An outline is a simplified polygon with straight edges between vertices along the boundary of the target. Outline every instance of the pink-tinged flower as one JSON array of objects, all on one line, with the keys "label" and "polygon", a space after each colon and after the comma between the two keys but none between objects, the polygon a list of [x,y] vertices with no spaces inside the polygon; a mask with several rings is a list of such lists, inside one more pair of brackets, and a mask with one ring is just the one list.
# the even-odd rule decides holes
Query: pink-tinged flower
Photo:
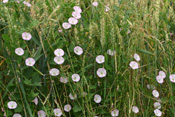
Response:
[{"label": "pink-tinged flower", "polygon": [[111,9],[107,6],[105,8],[106,13],[107,12]]},{"label": "pink-tinged flower", "polygon": [[24,50],[21,48],[16,48],[15,51],[16,54],[20,56],[22,56],[24,54]]},{"label": "pink-tinged flower", "polygon": [[169,77],[171,82],[175,83],[175,74],[171,74]]},{"label": "pink-tinged flower", "polygon": [[97,75],[101,78],[105,77],[107,74],[107,72],[105,68],[99,68],[97,71]]},{"label": "pink-tinged flower", "polygon": [[3,0],[3,3],[7,3],[9,1],[7,0]]},{"label": "pink-tinged flower", "polygon": [[46,117],[46,113],[42,110],[38,111],[38,117]]},{"label": "pink-tinged flower", "polygon": [[77,98],[77,95],[76,94],[72,95],[70,92],[69,97],[72,101],[73,100]]},{"label": "pink-tinged flower", "polygon": [[19,4],[21,2],[18,0],[15,1]]},{"label": "pink-tinged flower", "polygon": [[137,106],[133,106],[132,109],[132,110],[134,113],[138,113],[139,111],[139,110]]},{"label": "pink-tinged flower", "polygon": [[92,5],[96,7],[98,6],[98,2],[93,2]]},{"label": "pink-tinged flower", "polygon": [[76,82],[80,81],[80,76],[78,74],[74,74],[72,75],[72,79],[75,83]]},{"label": "pink-tinged flower", "polygon": [[4,113],[4,117],[6,117],[6,113]]},{"label": "pink-tinged flower", "polygon": [[7,104],[8,108],[11,109],[15,109],[17,107],[17,103],[14,101],[9,101]]},{"label": "pink-tinged flower", "polygon": [[62,29],[57,30],[61,33],[62,33]]},{"label": "pink-tinged flower", "polygon": [[127,32],[128,34],[132,32],[130,31],[129,29]]},{"label": "pink-tinged flower", "polygon": [[81,13],[82,11],[82,9],[78,6],[74,6],[73,8],[76,12]]},{"label": "pink-tinged flower", "polygon": [[31,7],[31,4],[28,2],[25,1],[22,3],[29,7]]},{"label": "pink-tinged flower", "polygon": [[59,64],[59,65],[64,63],[64,58],[60,56],[56,56],[58,57],[54,57],[54,62],[58,64]]},{"label": "pink-tinged flower", "polygon": [[158,109],[155,109],[154,112],[155,115],[159,117],[162,116],[162,112]]},{"label": "pink-tinged flower", "polygon": [[64,111],[69,112],[71,109],[71,105],[67,104],[64,106]]},{"label": "pink-tinged flower", "polygon": [[96,62],[100,64],[104,63],[105,61],[105,57],[102,55],[98,55],[96,58]]},{"label": "pink-tinged flower", "polygon": [[130,64],[129,64],[132,69],[138,69],[139,67],[138,63],[134,61],[131,61]]},{"label": "pink-tinged flower", "polygon": [[61,49],[56,49],[54,52],[55,56],[63,56],[64,55],[64,51]]},{"label": "pink-tinged flower", "polygon": [[158,83],[162,84],[164,81],[162,77],[158,76],[156,76],[156,79]]},{"label": "pink-tinged flower", "polygon": [[155,102],[154,104],[154,108],[159,109],[161,109],[161,104],[159,102]]},{"label": "pink-tinged flower", "polygon": [[81,18],[81,14],[78,12],[74,11],[73,13],[72,11],[72,16],[77,19],[80,19]]},{"label": "pink-tinged flower", "polygon": [[25,40],[31,40],[32,36],[30,33],[25,32],[23,33],[22,34],[22,38]]},{"label": "pink-tinged flower", "polygon": [[13,117],[22,117],[21,114],[16,113],[16,114],[13,115]]},{"label": "pink-tinged flower", "polygon": [[78,21],[76,18],[72,17],[71,16],[68,20],[68,21],[71,25],[75,25],[79,22]]},{"label": "pink-tinged flower", "polygon": [[156,87],[152,84],[150,85],[149,83],[147,86],[148,89],[154,90],[155,88]]},{"label": "pink-tinged flower", "polygon": [[166,79],[166,75],[164,71],[159,71],[159,76],[164,79],[165,77]]},{"label": "pink-tinged flower", "polygon": [[60,82],[65,83],[69,82],[68,81],[68,78],[66,77],[60,77]]},{"label": "pink-tinged flower", "polygon": [[107,52],[108,55],[112,56],[116,53],[115,50],[113,52],[110,48]]},{"label": "pink-tinged flower", "polygon": [[36,105],[38,105],[38,98],[36,96],[33,101],[35,104]]},{"label": "pink-tinged flower", "polygon": [[140,57],[136,52],[134,55],[134,59],[137,61],[140,61]]},{"label": "pink-tinged flower", "polygon": [[152,93],[154,97],[158,98],[159,96],[159,92],[157,90],[153,90]]},{"label": "pink-tinged flower", "polygon": [[173,33],[170,33],[170,36],[173,36]]},{"label": "pink-tinged flower", "polygon": [[35,60],[32,58],[28,58],[25,60],[26,66],[33,66],[35,64]]},{"label": "pink-tinged flower", "polygon": [[119,110],[118,109],[114,109],[116,110],[111,111],[111,116],[114,117],[115,117],[119,115]]},{"label": "pink-tinged flower", "polygon": [[71,28],[71,24],[67,23],[63,23],[62,26],[64,29],[68,29]]},{"label": "pink-tinged flower", "polygon": [[80,47],[78,46],[77,45],[74,49],[75,54],[80,55],[83,53],[83,49]]},{"label": "pink-tinged flower", "polygon": [[96,103],[100,103],[102,100],[101,96],[97,94],[94,96],[94,100]]},{"label": "pink-tinged flower", "polygon": [[59,74],[59,70],[55,68],[52,68],[49,72],[51,76],[58,76]]},{"label": "pink-tinged flower", "polygon": [[62,111],[58,108],[57,108],[53,110],[55,116],[60,117],[62,115]]}]

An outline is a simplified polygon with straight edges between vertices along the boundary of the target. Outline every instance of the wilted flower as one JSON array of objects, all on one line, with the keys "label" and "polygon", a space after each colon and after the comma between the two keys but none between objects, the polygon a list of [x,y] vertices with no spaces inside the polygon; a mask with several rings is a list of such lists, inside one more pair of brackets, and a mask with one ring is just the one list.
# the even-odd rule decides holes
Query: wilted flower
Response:
[{"label": "wilted flower", "polygon": [[156,76],[156,79],[158,83],[162,84],[164,81],[162,77],[158,76]]},{"label": "wilted flower", "polygon": [[110,48],[107,52],[108,55],[112,56],[116,53],[115,50],[113,52]]},{"label": "wilted flower", "polygon": [[154,97],[158,98],[159,96],[159,92],[157,90],[153,90],[152,93]]},{"label": "wilted flower", "polygon": [[30,33],[25,32],[23,33],[22,34],[22,38],[25,40],[31,40],[32,36]]},{"label": "wilted flower", "polygon": [[46,113],[42,110],[38,111],[38,117],[46,117]]},{"label": "wilted flower", "polygon": [[58,57],[54,57],[54,62],[58,64],[59,64],[59,65],[64,63],[64,58],[60,56],[56,56]]},{"label": "wilted flower", "polygon": [[171,82],[175,83],[175,74],[171,74],[169,77]]},{"label": "wilted flower", "polygon": [[15,109],[17,107],[17,103],[14,101],[9,101],[7,104],[8,108],[11,109]]},{"label": "wilted flower", "polygon": [[22,56],[24,54],[24,50],[21,48],[16,48],[15,51],[16,54],[20,56]]},{"label": "wilted flower", "polygon": [[133,61],[131,61],[130,64],[129,64],[132,69],[138,69],[138,65],[139,66],[137,62]]},{"label": "wilted flower", "polygon": [[150,85],[149,83],[147,86],[148,89],[154,90],[155,88],[156,87],[152,84]]},{"label": "wilted flower", "polygon": [[55,68],[52,68],[49,72],[51,76],[58,76],[59,74],[59,70]]},{"label": "wilted flower", "polygon": [[81,13],[82,11],[82,9],[78,6],[74,6],[73,8],[76,12]]},{"label": "wilted flower", "polygon": [[134,55],[134,59],[137,61],[140,61],[140,57],[136,52]]},{"label": "wilted flower", "polygon": [[96,7],[98,6],[98,2],[93,2],[92,5]]},{"label": "wilted flower", "polygon": [[62,115],[62,111],[58,108],[57,108],[53,110],[55,116],[60,117]]},{"label": "wilted flower", "polygon": [[68,78],[66,77],[60,77],[60,82],[65,83],[69,82],[68,81]]},{"label": "wilted flower", "polygon": [[70,92],[69,97],[72,101],[73,100],[77,98],[77,96],[78,95],[74,94],[74,97]]},{"label": "wilted flower", "polygon": [[154,111],[155,115],[159,117],[162,116],[162,112],[158,109],[155,109]]},{"label": "wilted flower", "polygon": [[57,30],[61,33],[62,31],[62,29]]},{"label": "wilted flower", "polygon": [[101,78],[106,76],[107,74],[106,69],[104,68],[99,68],[97,71],[97,75]]},{"label": "wilted flower", "polygon": [[112,111],[111,112],[112,117],[115,117],[119,115],[119,111],[120,110],[116,109]]},{"label": "wilted flower", "polygon": [[76,82],[80,81],[80,76],[78,74],[74,74],[72,75],[72,79],[75,83]]},{"label": "wilted flower", "polygon": [[63,23],[62,26],[64,29],[68,29],[71,28],[71,24],[67,23]]},{"label": "wilted flower", "polygon": [[73,13],[72,11],[72,16],[77,19],[80,19],[81,18],[81,14],[78,12],[74,11]]},{"label": "wilted flower", "polygon": [[3,0],[3,3],[7,3],[9,1],[7,0]]},{"label": "wilted flower", "polygon": [[83,49],[80,47],[78,46],[77,45],[74,49],[75,54],[80,55],[83,53]]},{"label": "wilted flower", "polygon": [[25,61],[26,65],[29,66],[33,66],[35,64],[35,60],[32,58],[27,58]]},{"label": "wilted flower", "polygon": [[87,94],[87,92],[83,92],[82,96],[83,95],[84,98]]},{"label": "wilted flower", "polygon": [[36,105],[38,105],[38,98],[36,96],[33,101],[35,104]]},{"label": "wilted flower", "polygon": [[94,101],[97,103],[100,103],[102,99],[100,95],[96,94],[94,97]]},{"label": "wilted flower", "polygon": [[107,6],[105,8],[106,13],[107,12],[111,9]]},{"label": "wilted flower", "polygon": [[13,117],[22,117],[21,114],[16,113],[16,114],[13,115]]},{"label": "wilted flower", "polygon": [[134,113],[138,113],[139,111],[139,110],[137,106],[133,106],[132,109],[132,110]]},{"label": "wilted flower", "polygon": [[154,104],[154,108],[159,109],[161,109],[161,104],[159,102],[155,102]]},{"label": "wilted flower", "polygon": [[64,55],[64,51],[61,49],[56,49],[54,52],[55,56],[63,56]]},{"label": "wilted flower", "polygon": [[29,7],[31,7],[31,4],[28,2],[25,1],[22,3]]},{"label": "wilted flower", "polygon": [[104,63],[105,59],[106,58],[102,55],[98,55],[96,58],[96,62],[100,64]]},{"label": "wilted flower", "polygon": [[75,25],[79,22],[78,21],[76,18],[72,17],[71,16],[68,20],[68,21],[71,25]]},{"label": "wilted flower", "polygon": [[71,105],[67,104],[64,106],[64,111],[69,112],[71,109]]},{"label": "wilted flower", "polygon": [[164,71],[159,71],[159,76],[164,79],[165,77],[166,79],[166,75]]}]

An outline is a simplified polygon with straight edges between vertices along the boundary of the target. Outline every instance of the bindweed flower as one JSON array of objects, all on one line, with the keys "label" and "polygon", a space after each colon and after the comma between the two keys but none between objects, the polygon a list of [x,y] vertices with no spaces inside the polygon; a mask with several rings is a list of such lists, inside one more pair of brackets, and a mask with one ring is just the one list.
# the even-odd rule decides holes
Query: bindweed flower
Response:
[{"label": "bindweed flower", "polygon": [[154,108],[159,109],[161,109],[161,104],[159,102],[155,102],[154,104]]},{"label": "bindweed flower", "polygon": [[80,76],[78,74],[74,74],[72,75],[72,79],[75,83],[76,82],[80,81]]},{"label": "bindweed flower", "polygon": [[62,111],[58,108],[57,108],[53,110],[55,116],[60,117],[62,115]]},{"label": "bindweed flower", "polygon": [[132,110],[134,113],[138,113],[139,111],[139,110],[137,106],[133,106],[132,109]]},{"label": "bindweed flower", "polygon": [[131,61],[130,64],[129,64],[132,69],[138,69],[139,67],[138,63],[134,61]]},{"label": "bindweed flower", "polygon": [[82,11],[82,9],[78,6],[74,6],[73,8],[76,12],[81,13]]},{"label": "bindweed flower", "polygon": [[80,47],[78,46],[77,45],[74,49],[75,54],[80,55],[83,53],[83,49]]},{"label": "bindweed flower", "polygon": [[107,6],[105,8],[106,13],[107,12],[111,9]]},{"label": "bindweed flower", "polygon": [[147,87],[149,89],[154,90],[155,88],[156,87],[152,84],[148,84]]},{"label": "bindweed flower", "polygon": [[25,60],[26,66],[34,66],[35,62],[36,61],[32,58],[28,58]]},{"label": "bindweed flower", "polygon": [[56,56],[58,57],[54,57],[54,62],[58,64],[59,64],[59,65],[64,63],[64,58],[60,56]]},{"label": "bindweed flower", "polygon": [[9,101],[7,104],[8,108],[11,109],[15,109],[17,107],[17,103],[14,101]]},{"label": "bindweed flower", "polygon": [[102,99],[100,95],[96,94],[94,97],[94,101],[97,103],[100,103]]},{"label": "bindweed flower", "polygon": [[164,79],[165,77],[166,79],[166,75],[164,71],[159,71],[159,76]]},{"label": "bindweed flower", "polygon": [[60,77],[60,82],[65,83],[69,82],[68,81],[68,78],[66,77]]},{"label": "bindweed flower", "polygon": [[35,104],[36,105],[38,105],[38,98],[36,96],[33,101]]},{"label": "bindweed flower", "polygon": [[134,55],[134,58],[137,62],[140,61],[140,57],[136,52]]},{"label": "bindweed flower", "polygon": [[59,70],[56,68],[52,68],[49,72],[51,76],[58,76],[59,74]]},{"label": "bindweed flower", "polygon": [[171,82],[175,83],[175,74],[171,74],[169,77]]},{"label": "bindweed flower", "polygon": [[71,109],[71,105],[67,104],[64,106],[64,111],[69,112]]},{"label": "bindweed flower", "polygon": [[58,32],[62,33],[62,29],[59,29]]},{"label": "bindweed flower", "polygon": [[71,28],[71,24],[65,22],[65,23],[62,24],[62,26],[64,29],[68,29]]},{"label": "bindweed flower", "polygon": [[71,16],[68,20],[68,21],[71,25],[75,25],[79,22],[78,21],[76,18],[72,17]]},{"label": "bindweed flower", "polygon": [[46,117],[46,113],[42,110],[38,111],[38,117]]},{"label": "bindweed flower", "polygon": [[69,97],[72,101],[73,100],[77,98],[77,96],[78,95],[74,94],[74,97],[70,92]]},{"label": "bindweed flower", "polygon": [[16,48],[15,51],[16,54],[20,56],[22,56],[24,54],[24,50],[21,48]]},{"label": "bindweed flower", "polygon": [[18,0],[15,1],[19,4],[21,2]]},{"label": "bindweed flower", "polygon": [[98,2],[93,2],[92,5],[96,7],[98,6]]},{"label": "bindweed flower", "polygon": [[61,49],[56,49],[54,52],[55,56],[61,56],[61,58],[64,54],[64,51]]},{"label": "bindweed flower", "polygon": [[159,117],[162,116],[162,112],[158,109],[155,109],[154,112],[155,115]]},{"label": "bindweed flower", "polygon": [[156,76],[156,79],[158,83],[162,84],[164,81],[162,77],[158,76]]},{"label": "bindweed flower", "polygon": [[13,117],[22,117],[21,114],[16,113],[16,114],[13,115]]},{"label": "bindweed flower", "polygon": [[72,11],[72,16],[77,19],[80,19],[81,18],[81,14],[78,12],[74,11],[73,13]]},{"label": "bindweed flower", "polygon": [[105,77],[107,74],[106,69],[104,68],[99,68],[97,71],[97,75],[101,78]]},{"label": "bindweed flower", "polygon": [[111,111],[111,116],[114,117],[115,117],[119,115],[119,110],[118,109],[114,109],[116,110]]},{"label": "bindweed flower", "polygon": [[25,32],[23,33],[22,34],[22,38],[25,40],[31,40],[32,36],[30,33]]},{"label": "bindweed flower", "polygon": [[115,50],[113,52],[110,48],[107,52],[108,55],[112,56],[116,53]]},{"label": "bindweed flower", "polygon": [[105,61],[105,57],[102,55],[98,55],[96,58],[96,62],[100,64],[104,63]]},{"label": "bindweed flower", "polygon": [[22,3],[29,7],[31,7],[31,4],[28,2],[25,1]]},{"label": "bindweed flower", "polygon": [[158,98],[159,96],[159,92],[157,90],[153,90],[152,93],[154,97]]},{"label": "bindweed flower", "polygon": [[87,92],[83,92],[82,96],[85,97],[87,94]]},{"label": "bindweed flower", "polygon": [[3,3],[8,3],[8,0],[3,0]]}]

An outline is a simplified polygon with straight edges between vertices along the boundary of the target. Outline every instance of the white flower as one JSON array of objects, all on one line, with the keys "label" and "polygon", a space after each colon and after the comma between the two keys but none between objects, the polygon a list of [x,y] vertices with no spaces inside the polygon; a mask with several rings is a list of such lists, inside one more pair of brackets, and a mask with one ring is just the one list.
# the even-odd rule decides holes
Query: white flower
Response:
[{"label": "white flower", "polygon": [[58,108],[57,108],[53,110],[55,116],[60,117],[62,115],[62,111]]},{"label": "white flower", "polygon": [[26,66],[33,66],[35,64],[35,60],[32,58],[28,58],[25,60]]},{"label": "white flower", "polygon": [[97,75],[101,78],[106,76],[107,74],[106,69],[102,68],[99,68],[97,71]]},{"label": "white flower", "polygon": [[119,111],[120,110],[116,109],[112,111],[111,112],[112,117],[115,117],[119,115]]},{"label": "white flower", "polygon": [[171,82],[175,83],[175,74],[171,74],[169,77]]},{"label": "white flower", "polygon": [[93,2],[92,5],[96,7],[98,6],[98,2]]},{"label": "white flower", "polygon": [[159,109],[161,109],[161,104],[159,102],[155,102],[154,104],[154,108]]},{"label": "white flower", "polygon": [[78,12],[74,11],[73,13],[72,11],[72,16],[77,19],[80,19],[81,18],[81,14]]},{"label": "white flower", "polygon": [[51,76],[58,76],[59,74],[59,70],[55,68],[52,68],[49,72]]},{"label": "white flower", "polygon": [[132,109],[132,110],[134,113],[138,113],[139,111],[139,110],[137,106],[133,106]]},{"label": "white flower", "polygon": [[59,65],[64,63],[64,58],[60,56],[56,56],[58,57],[54,57],[54,62],[58,64],[59,64]]},{"label": "white flower", "polygon": [[97,103],[100,103],[102,99],[100,95],[96,94],[94,97],[94,101]]},{"label": "white flower", "polygon": [[159,96],[159,92],[157,90],[153,90],[152,93],[154,97],[158,98]]},{"label": "white flower", "polygon": [[165,77],[166,79],[166,75],[164,71],[159,71],[159,76],[164,79]]},{"label": "white flower", "polygon": [[76,82],[80,81],[80,76],[78,74],[74,74],[72,75],[72,79],[75,83]]},{"label": "white flower", "polygon": [[3,3],[7,3],[9,1],[7,0],[3,0]]},{"label": "white flower", "polygon": [[138,69],[139,66],[137,62],[133,61],[131,61],[130,64],[129,64],[132,69]]},{"label": "white flower", "polygon": [[31,4],[28,2],[23,2],[26,6],[31,7]]},{"label": "white flower", "polygon": [[105,61],[105,57],[102,55],[98,55],[96,58],[96,62],[100,64],[104,63]]},{"label": "white flower", "polygon": [[68,29],[71,28],[71,24],[65,22],[65,23],[62,24],[62,26],[64,29]]},{"label": "white flower", "polygon": [[55,56],[63,56],[64,55],[64,51],[61,49],[56,49],[54,52]]},{"label": "white flower", "polygon": [[38,117],[46,117],[46,113],[42,110],[38,111]]},{"label": "white flower", "polygon": [[32,36],[30,33],[25,32],[23,33],[22,34],[22,38],[25,40],[31,40]]},{"label": "white flower", "polygon": [[162,112],[158,109],[155,109],[154,112],[155,115],[159,117],[162,116]]},{"label": "white flower", "polygon": [[156,87],[152,84],[150,85],[149,83],[147,86],[148,89],[154,90],[155,88]]},{"label": "white flower", "polygon": [[71,109],[71,105],[67,104],[64,106],[64,111],[69,112]]},{"label": "white flower", "polygon": [[22,117],[21,114],[16,113],[16,114],[13,115],[13,117]]},{"label": "white flower", "polygon": [[82,9],[78,6],[74,6],[73,8],[76,12],[81,13],[82,11]]},{"label": "white flower", "polygon": [[140,57],[136,52],[134,55],[134,59],[137,61],[140,61]]},{"label": "white flower", "polygon": [[83,53],[83,49],[80,47],[78,46],[77,45],[74,49],[75,54],[80,55]]},{"label": "white flower", "polygon": [[17,107],[17,103],[14,101],[9,101],[7,104],[8,108],[11,109],[15,109]]},{"label": "white flower", "polygon": [[60,77],[60,82],[65,83],[69,82],[68,81],[68,78],[66,77]]},{"label": "white flower", "polygon": [[69,97],[72,101],[73,100],[77,98],[77,96],[78,95],[74,94],[74,97],[70,92]]},{"label": "white flower", "polygon": [[36,96],[33,101],[35,104],[36,105],[38,105],[38,98]]},{"label": "white flower", "polygon": [[16,48],[15,51],[16,54],[20,56],[22,56],[24,54],[24,50],[21,48]]},{"label": "white flower", "polygon": [[111,9],[107,6],[105,8],[106,13],[107,12]]},{"label": "white flower", "polygon": [[76,18],[72,17],[71,16],[68,20],[68,21],[71,25],[75,25],[79,22],[78,21]]},{"label": "white flower", "polygon": [[158,83],[162,84],[164,81],[162,77],[158,76],[156,76],[156,79]]},{"label": "white flower", "polygon": [[115,50],[113,52],[110,48],[107,52],[108,55],[112,56],[116,53]]}]

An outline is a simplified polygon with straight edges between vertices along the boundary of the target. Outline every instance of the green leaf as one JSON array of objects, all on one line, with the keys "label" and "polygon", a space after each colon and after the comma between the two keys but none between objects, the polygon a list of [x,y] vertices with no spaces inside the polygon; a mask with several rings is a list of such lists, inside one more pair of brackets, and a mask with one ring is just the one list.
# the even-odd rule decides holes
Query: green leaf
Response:
[{"label": "green leaf", "polygon": [[82,110],[82,108],[80,106],[76,105],[73,107],[73,111],[75,112],[78,112]]},{"label": "green leaf", "polygon": [[154,56],[154,54],[146,50],[140,49],[139,51],[145,54],[152,55]]}]

